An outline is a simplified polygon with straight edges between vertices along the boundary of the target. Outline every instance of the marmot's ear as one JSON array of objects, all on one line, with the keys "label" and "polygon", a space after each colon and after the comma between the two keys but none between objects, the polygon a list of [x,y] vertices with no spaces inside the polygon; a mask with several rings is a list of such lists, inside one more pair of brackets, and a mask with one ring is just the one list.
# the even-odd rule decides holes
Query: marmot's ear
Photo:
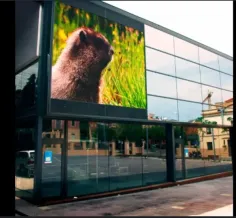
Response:
[{"label": "marmot's ear", "polygon": [[80,41],[85,42],[87,38],[87,35],[85,31],[83,30],[82,29],[79,33]]}]

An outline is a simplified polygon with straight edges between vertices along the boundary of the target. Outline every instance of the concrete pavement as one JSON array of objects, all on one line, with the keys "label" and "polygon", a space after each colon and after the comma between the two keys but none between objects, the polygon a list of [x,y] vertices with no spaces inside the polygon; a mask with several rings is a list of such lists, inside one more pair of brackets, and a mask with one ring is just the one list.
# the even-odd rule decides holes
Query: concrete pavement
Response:
[{"label": "concrete pavement", "polygon": [[227,206],[220,208],[219,208],[215,210],[211,211],[198,215],[196,216],[221,216],[232,217],[233,215],[233,204]]},{"label": "concrete pavement", "polygon": [[233,185],[232,176],[223,178],[185,185],[149,191],[146,191],[137,193],[105,198],[70,203],[64,204],[52,205],[41,207],[34,207],[34,209],[29,209],[29,204],[23,204],[19,202],[22,200],[16,200],[16,209],[19,211],[28,215],[41,216],[104,216],[108,215],[119,216],[201,216],[206,213],[209,214],[204,216],[214,216],[209,213],[214,213],[213,210],[218,210],[218,216],[219,214],[219,208],[223,211],[224,215],[229,214],[232,207],[233,197],[232,195],[233,191]]}]

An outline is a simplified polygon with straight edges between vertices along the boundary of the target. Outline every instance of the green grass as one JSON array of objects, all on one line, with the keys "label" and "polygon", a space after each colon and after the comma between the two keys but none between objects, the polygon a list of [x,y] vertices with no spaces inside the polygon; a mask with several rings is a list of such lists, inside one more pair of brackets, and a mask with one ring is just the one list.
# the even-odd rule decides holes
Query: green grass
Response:
[{"label": "green grass", "polygon": [[146,108],[145,70],[144,55],[144,37],[143,33],[132,28],[126,27],[93,14],[85,12],[84,10],[74,8],[57,1],[55,11],[54,33],[53,44],[53,63],[54,65],[61,52],[66,45],[66,41],[72,31],[81,26],[89,27],[103,34],[114,48],[115,54],[112,61],[103,72],[103,79],[105,85],[102,90],[102,100],[103,104],[137,108]]}]

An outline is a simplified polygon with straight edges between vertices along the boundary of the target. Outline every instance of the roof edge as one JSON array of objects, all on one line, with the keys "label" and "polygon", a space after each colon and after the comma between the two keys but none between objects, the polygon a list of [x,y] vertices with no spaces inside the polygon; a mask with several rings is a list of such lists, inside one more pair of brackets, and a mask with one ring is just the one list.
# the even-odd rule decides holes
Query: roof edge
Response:
[{"label": "roof edge", "polygon": [[233,57],[217,50],[206,45],[202,43],[196,41],[181,34],[162,26],[155,23],[151,21],[145,19],[126,11],[121,9],[102,1],[103,0],[96,1],[90,0],[92,3],[102,7],[128,17],[132,19],[145,24],[149,26],[157,29],[173,36],[188,42],[202,48],[212,52],[223,57],[232,61],[233,61]]}]

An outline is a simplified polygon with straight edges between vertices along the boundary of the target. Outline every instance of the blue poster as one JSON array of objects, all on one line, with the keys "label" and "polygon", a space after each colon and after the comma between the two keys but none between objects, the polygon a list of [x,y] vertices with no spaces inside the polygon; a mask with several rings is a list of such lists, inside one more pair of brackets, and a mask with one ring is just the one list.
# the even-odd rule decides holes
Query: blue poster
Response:
[{"label": "blue poster", "polygon": [[188,148],[184,148],[184,153],[185,157],[189,157],[189,149]]},{"label": "blue poster", "polygon": [[52,151],[45,151],[44,154],[44,163],[52,163]]}]

